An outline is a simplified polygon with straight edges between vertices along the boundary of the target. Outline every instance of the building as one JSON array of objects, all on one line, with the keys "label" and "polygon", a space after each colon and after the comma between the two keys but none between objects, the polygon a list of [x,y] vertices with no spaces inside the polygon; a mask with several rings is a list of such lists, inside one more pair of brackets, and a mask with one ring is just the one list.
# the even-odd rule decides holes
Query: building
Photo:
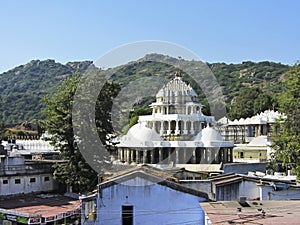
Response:
[{"label": "building", "polygon": [[224,141],[219,132],[214,128],[215,120],[213,116],[207,116],[202,113],[202,105],[196,101],[197,95],[191,86],[185,83],[177,73],[175,78],[170,81],[159,90],[156,96],[156,102],[151,103],[152,115],[139,116],[138,123],[129,129],[128,133],[120,138],[117,146],[118,150],[118,158],[121,162],[134,163],[163,164],[167,164],[171,163],[178,164],[198,164],[225,163],[233,161],[232,149],[234,145],[229,141]]},{"label": "building", "polygon": [[[141,165],[118,173],[106,179],[98,185],[98,189],[90,195],[82,197],[82,224],[122,224],[126,225],[141,224],[145,225],[150,224],[187,224],[191,223],[200,224],[204,224],[204,214],[198,202],[203,202],[207,200],[208,196],[203,192],[181,185],[177,176],[174,176],[177,172],[166,171],[145,165]],[[192,178],[192,174],[188,175]],[[180,172],[179,174],[185,174]]]},{"label": "building", "polygon": [[57,181],[53,180],[54,163],[64,161],[50,159],[46,160],[38,158],[33,159],[31,158],[26,160],[27,152],[24,148],[18,149],[21,146],[14,143],[11,143],[5,146],[0,145],[0,196],[9,196],[13,195],[33,193],[38,192],[46,192],[58,190],[60,186]]},{"label": "building", "polygon": [[[261,172],[251,172],[247,175],[231,173],[209,177],[207,173],[192,172],[185,169],[171,168],[159,169],[145,164],[143,165],[138,165],[127,170],[102,178],[102,182],[98,184],[98,189],[87,196],[82,196],[82,224],[153,224],[153,217],[156,224],[188,224],[189,222],[197,224],[204,224],[204,215],[201,208],[196,207],[197,202],[213,201],[216,204],[221,201],[236,201],[243,199],[250,201],[287,200],[300,200],[300,186],[296,184],[296,176],[286,176],[282,174],[267,175]],[[130,216],[129,222],[125,219]]]},{"label": "building", "polygon": [[224,117],[217,121],[217,128],[218,130],[225,139],[223,140],[232,141],[236,144],[243,144],[248,143],[256,137],[263,135],[264,136],[270,136],[272,132],[273,127],[277,119],[280,119],[283,115],[276,111],[271,110],[267,110],[252,117],[248,118],[241,118],[237,120],[232,121],[225,117]]},{"label": "building", "polygon": [[249,200],[300,200],[300,186],[296,184],[296,176],[288,176],[281,174],[270,175],[266,175],[260,172],[249,172],[249,175],[244,175],[232,173],[211,177],[206,180],[200,181],[198,180],[182,181],[182,185],[188,186],[188,187],[200,190],[208,195],[210,200],[215,201],[230,201],[237,200],[243,197]]},{"label": "building", "polygon": [[225,140],[234,142],[235,146],[233,149],[233,162],[244,162],[248,163],[259,162],[264,162],[270,159],[270,154],[274,151],[271,147],[270,137],[271,137],[275,127],[274,127],[276,120],[280,119],[283,115],[276,111],[271,110],[267,110],[260,113],[250,118],[242,119],[232,121],[225,117],[218,120],[217,125],[217,130],[221,133]]},{"label": "building", "polygon": [[43,192],[57,190],[59,186],[57,182],[53,178],[53,162],[38,161],[36,162],[26,162],[24,157],[16,155],[5,156],[0,156],[0,196],[14,195],[19,194],[23,194],[35,192]]},{"label": "building", "polygon": [[300,201],[263,201],[257,200],[247,201],[243,198],[239,201],[223,201],[217,202],[199,203],[205,212],[205,225],[214,225],[243,224],[247,225],[258,224],[270,225],[279,224],[277,225],[285,224],[294,225],[299,224],[300,208]]},{"label": "building", "polygon": [[269,158],[269,157],[271,150],[271,144],[267,136],[263,135],[256,137],[253,139],[247,144],[236,144],[236,145],[233,150],[233,161],[236,162],[266,162]]},{"label": "building", "polygon": [[42,138],[37,140],[17,139],[10,139],[7,141],[2,143],[6,151],[11,152],[17,153],[17,154],[22,156],[26,159],[38,160],[49,159],[57,159],[60,152],[55,150],[50,144],[50,142],[42,140]]},{"label": "building", "polygon": [[34,194],[20,195],[16,196],[4,197],[0,197],[0,225],[38,224],[51,225],[56,224],[79,224],[80,212],[81,205],[79,200],[76,196],[53,194],[38,194]]},{"label": "building", "polygon": [[[28,152],[23,148],[15,143],[11,143],[5,146],[0,145],[0,225],[37,224],[73,224],[79,218],[80,212],[80,203],[79,199],[73,196],[63,196],[58,194],[54,194],[64,189],[64,187],[54,180],[53,175],[54,170],[53,165],[57,162],[61,163],[64,161],[49,159],[45,160],[44,157],[40,158],[26,159]],[[45,154],[40,155],[45,156]]]}]

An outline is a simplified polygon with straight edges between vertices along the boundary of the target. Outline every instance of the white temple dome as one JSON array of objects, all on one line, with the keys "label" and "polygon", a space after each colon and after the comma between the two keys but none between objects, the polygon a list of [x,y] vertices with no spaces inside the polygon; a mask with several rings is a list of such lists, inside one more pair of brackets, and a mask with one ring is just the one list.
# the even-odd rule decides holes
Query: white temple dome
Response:
[{"label": "white temple dome", "polygon": [[204,147],[210,147],[214,145],[213,143],[218,143],[218,145],[225,143],[220,133],[213,128],[211,127],[206,127],[195,136],[193,137],[193,141],[200,141],[203,143]]},{"label": "white temple dome", "polygon": [[126,135],[128,137],[130,137],[139,141],[162,141],[162,139],[159,134],[158,134],[153,130],[144,126],[139,123],[137,124],[136,124],[130,128]]},{"label": "white temple dome", "polygon": [[211,127],[207,127],[202,130],[202,135],[201,140],[204,144],[205,143],[213,141],[218,141],[222,142],[223,140],[223,138],[220,133],[213,128]]}]

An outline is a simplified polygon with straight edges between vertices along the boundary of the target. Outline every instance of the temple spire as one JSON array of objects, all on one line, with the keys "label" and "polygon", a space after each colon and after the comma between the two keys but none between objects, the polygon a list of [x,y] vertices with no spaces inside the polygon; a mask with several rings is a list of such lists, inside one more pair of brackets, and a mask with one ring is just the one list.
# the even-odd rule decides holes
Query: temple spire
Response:
[{"label": "temple spire", "polygon": [[182,76],[181,75],[181,71],[179,70],[175,72],[175,80],[176,78],[181,80]]}]

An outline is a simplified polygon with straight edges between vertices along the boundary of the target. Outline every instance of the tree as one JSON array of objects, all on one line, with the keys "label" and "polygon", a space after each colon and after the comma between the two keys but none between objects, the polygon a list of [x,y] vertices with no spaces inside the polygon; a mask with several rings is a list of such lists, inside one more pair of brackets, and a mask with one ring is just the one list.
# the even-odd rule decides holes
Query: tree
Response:
[{"label": "tree", "polygon": [[51,143],[56,149],[60,150],[60,158],[68,161],[65,163],[56,163],[55,165],[54,178],[60,182],[69,186],[76,192],[87,191],[94,187],[97,181],[97,173],[86,163],[79,150],[74,136],[72,124],[72,113],[73,97],[80,79],[76,72],[71,77],[65,80],[58,89],[56,93],[51,98],[48,94],[44,99],[46,106],[42,113],[47,117],[44,121],[44,129],[51,135],[50,138]]},{"label": "tree", "polygon": [[[93,99],[89,92],[85,92],[78,94],[75,92],[83,82],[83,77],[79,77],[78,73],[74,73],[71,78],[66,79],[52,97],[46,96],[44,100],[46,107],[42,112],[46,117],[43,123],[46,131],[51,135],[50,140],[52,145],[61,152],[60,157],[68,161],[65,163],[58,163],[55,165],[54,178],[70,187],[75,191],[80,192],[85,192],[94,188],[97,182],[97,172],[99,172],[93,163],[96,161],[98,167],[103,166],[100,162],[105,160],[100,158],[99,150],[99,144],[93,139],[86,139],[84,135],[80,136],[74,135],[74,126],[83,126],[87,133],[92,133],[90,123],[96,124],[96,134],[104,145],[107,145],[107,134],[113,133],[113,128],[111,122],[111,110],[114,98],[119,90],[119,85],[111,82],[106,82],[99,94],[96,98],[94,115],[92,111],[86,110],[88,114],[79,114],[81,123],[76,125],[72,119],[77,116],[73,109],[78,103],[81,107],[88,106]],[[90,79],[88,84],[83,84],[96,91],[93,92],[98,94],[99,84],[95,79]],[[103,74],[93,71],[93,76],[102,76]],[[86,152],[82,152],[82,146],[89,146]],[[76,98],[76,103],[74,99],[76,94],[80,96]],[[83,141],[86,145],[81,145]],[[91,121],[94,116],[95,120]]]},{"label": "tree", "polygon": [[279,103],[279,109],[285,116],[277,123],[280,127],[279,133],[278,131],[272,140],[274,151],[275,149],[274,157],[274,161],[281,162],[284,167],[289,165],[296,174],[299,179],[300,177],[300,91],[300,65],[295,65],[285,76],[284,86],[284,90],[282,94],[278,97]]},{"label": "tree", "polygon": [[262,92],[262,90],[258,88],[244,88],[246,89],[242,89],[236,99],[235,103],[232,104],[228,115],[229,115],[230,119],[237,119],[251,117],[257,114],[258,113],[265,111],[265,110],[273,108],[274,102],[270,95],[266,93]]},{"label": "tree", "polygon": [[0,143],[3,138],[4,140],[5,132],[5,126],[3,121],[0,121]]}]

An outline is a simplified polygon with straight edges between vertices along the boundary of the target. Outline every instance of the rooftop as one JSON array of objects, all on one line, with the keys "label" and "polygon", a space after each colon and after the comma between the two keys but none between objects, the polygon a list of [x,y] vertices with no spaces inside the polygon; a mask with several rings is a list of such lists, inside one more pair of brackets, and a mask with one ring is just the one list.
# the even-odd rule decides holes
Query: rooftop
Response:
[{"label": "rooftop", "polygon": [[239,202],[235,201],[222,201],[218,202],[199,203],[213,224],[219,224],[217,225],[226,224],[262,224],[266,225],[270,224],[274,225],[275,224],[299,224],[300,208],[300,201],[248,201],[244,204],[240,204]]},{"label": "rooftop", "polygon": [[27,218],[41,218],[44,220],[51,217],[54,220],[65,217],[73,215],[80,209],[81,205],[79,200],[71,197],[55,194],[30,194],[26,195],[23,195],[11,197],[7,197],[0,200],[0,213],[8,215],[21,216]]},{"label": "rooftop", "polygon": [[229,120],[228,118],[224,117],[219,120],[218,119],[218,124],[225,125],[250,125],[273,123],[275,123],[276,120],[283,116],[283,115],[278,112],[279,111],[270,110],[266,110],[266,111],[259,113],[256,115],[252,117],[244,118],[240,118],[239,120],[235,119],[234,121]]}]

